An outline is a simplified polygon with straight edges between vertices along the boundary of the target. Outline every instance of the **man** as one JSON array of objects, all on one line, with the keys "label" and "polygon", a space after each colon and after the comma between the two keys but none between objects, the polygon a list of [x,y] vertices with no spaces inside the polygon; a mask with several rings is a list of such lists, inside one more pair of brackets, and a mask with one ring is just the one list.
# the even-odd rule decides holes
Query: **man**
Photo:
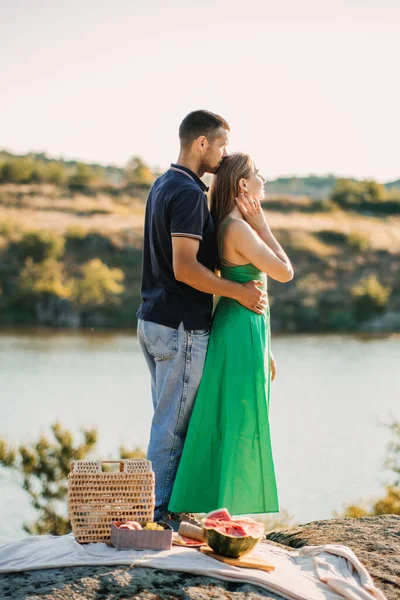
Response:
[{"label": "man", "polygon": [[177,163],[155,181],[148,196],[145,219],[142,282],[142,303],[138,312],[138,338],[151,374],[152,396],[154,412],[147,457],[151,461],[155,475],[155,520],[165,520],[197,522],[191,514],[168,514],[168,505],[197,391],[202,374],[207,348],[212,308],[213,294],[232,298],[253,311],[261,313],[265,306],[260,282],[237,283],[220,278],[214,272],[217,262],[216,240],[213,221],[207,206],[206,187],[200,178],[206,173],[215,173],[225,155],[228,142],[229,124],[221,117],[204,109],[187,114],[179,127],[180,151]]}]

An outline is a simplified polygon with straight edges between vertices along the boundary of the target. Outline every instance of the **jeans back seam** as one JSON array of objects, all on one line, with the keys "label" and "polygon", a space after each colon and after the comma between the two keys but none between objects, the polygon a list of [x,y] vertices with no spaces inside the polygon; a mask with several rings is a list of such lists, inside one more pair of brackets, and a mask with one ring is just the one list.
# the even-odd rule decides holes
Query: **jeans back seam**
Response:
[{"label": "jeans back seam", "polygon": [[192,347],[193,343],[192,337],[190,333],[186,333],[187,337],[186,348],[185,354],[186,354],[184,375],[183,380],[183,386],[178,415],[176,426],[174,433],[174,438],[170,454],[167,470],[166,480],[163,499],[162,504],[164,505],[167,499],[166,497],[166,493],[168,489],[170,478],[171,464],[173,456],[175,451],[176,445],[177,433],[181,419],[182,409],[185,403],[186,398],[187,394],[187,386],[189,377],[191,362]]}]

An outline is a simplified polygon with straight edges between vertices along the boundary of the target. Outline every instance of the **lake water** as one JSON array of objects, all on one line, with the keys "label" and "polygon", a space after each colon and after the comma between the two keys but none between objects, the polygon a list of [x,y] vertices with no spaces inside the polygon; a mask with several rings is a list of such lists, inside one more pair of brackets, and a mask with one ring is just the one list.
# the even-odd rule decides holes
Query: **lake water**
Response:
[{"label": "lake water", "polygon": [[[400,419],[400,380],[398,372],[400,353],[400,336],[370,339],[347,336],[296,336],[274,337],[273,350],[278,366],[277,380],[273,383],[270,417],[273,447],[281,509],[285,509],[299,522],[330,518],[334,510],[341,510],[344,503],[369,499],[379,496],[392,475],[383,468],[390,432],[381,424],[393,418]],[[35,441],[41,432],[49,434],[51,423],[57,420],[77,434],[82,427],[97,427],[99,432],[98,457],[115,458],[120,445],[146,447],[152,414],[149,375],[136,338],[133,334],[86,332],[32,332],[0,332],[0,390],[1,406],[0,435],[13,443]],[[33,518],[34,514],[24,494],[11,474],[3,469],[0,473],[0,512],[2,516],[0,543],[23,537],[22,522]]]}]

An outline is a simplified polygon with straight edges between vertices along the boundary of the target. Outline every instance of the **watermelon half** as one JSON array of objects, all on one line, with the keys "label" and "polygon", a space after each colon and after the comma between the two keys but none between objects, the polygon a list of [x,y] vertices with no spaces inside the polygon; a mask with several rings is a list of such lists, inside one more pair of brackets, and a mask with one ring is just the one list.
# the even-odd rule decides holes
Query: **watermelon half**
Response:
[{"label": "watermelon half", "polygon": [[219,509],[208,514],[203,518],[202,523],[203,536],[208,545],[213,549],[216,554],[233,558],[237,558],[251,551],[260,541],[264,533],[264,524],[257,522],[250,518],[246,517],[233,518],[226,509]]}]

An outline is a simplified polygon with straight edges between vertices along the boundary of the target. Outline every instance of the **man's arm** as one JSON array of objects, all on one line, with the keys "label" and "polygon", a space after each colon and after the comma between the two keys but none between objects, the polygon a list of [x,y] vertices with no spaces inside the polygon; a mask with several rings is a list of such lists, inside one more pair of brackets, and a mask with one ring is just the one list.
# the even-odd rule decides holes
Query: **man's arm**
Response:
[{"label": "man's arm", "polygon": [[256,282],[252,281],[242,284],[218,277],[210,270],[197,261],[197,256],[200,242],[197,239],[188,237],[172,236],[173,267],[175,278],[180,281],[202,292],[228,297],[236,300],[244,306],[259,314],[264,313],[265,303],[263,296],[263,290],[259,287],[264,282],[260,281]]}]

